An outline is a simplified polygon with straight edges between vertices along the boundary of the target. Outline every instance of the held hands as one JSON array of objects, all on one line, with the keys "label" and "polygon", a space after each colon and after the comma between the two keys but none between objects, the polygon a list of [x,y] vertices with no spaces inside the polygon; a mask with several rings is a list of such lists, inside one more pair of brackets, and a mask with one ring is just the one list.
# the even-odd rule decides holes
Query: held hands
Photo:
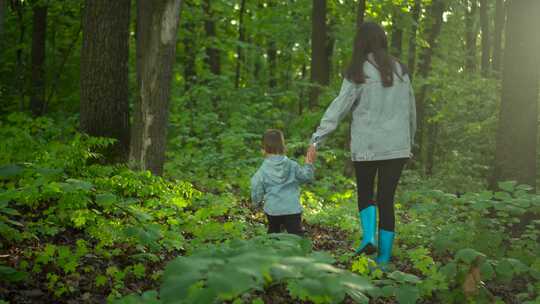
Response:
[{"label": "held hands", "polygon": [[317,151],[315,145],[311,144],[309,147],[306,154],[305,161],[308,164],[313,164],[316,159],[317,153]]}]

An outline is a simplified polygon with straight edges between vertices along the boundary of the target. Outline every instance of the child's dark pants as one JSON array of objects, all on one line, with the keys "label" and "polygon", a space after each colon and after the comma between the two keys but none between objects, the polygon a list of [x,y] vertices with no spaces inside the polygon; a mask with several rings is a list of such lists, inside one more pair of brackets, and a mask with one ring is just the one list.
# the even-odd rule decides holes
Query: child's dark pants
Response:
[{"label": "child's dark pants", "polygon": [[376,201],[379,212],[379,228],[389,231],[394,231],[395,227],[394,204],[394,198],[396,189],[404,166],[408,158],[395,159],[376,161],[364,161],[354,162],[357,182],[358,206],[360,212],[369,206],[374,204],[374,188],[375,176],[378,175],[377,190],[377,196]]},{"label": "child's dark pants", "polygon": [[268,233],[281,233],[281,226],[283,225],[288,233],[297,235],[302,236],[303,234],[301,223],[301,213],[297,214],[283,215],[277,216],[273,216],[266,214],[268,219]]}]

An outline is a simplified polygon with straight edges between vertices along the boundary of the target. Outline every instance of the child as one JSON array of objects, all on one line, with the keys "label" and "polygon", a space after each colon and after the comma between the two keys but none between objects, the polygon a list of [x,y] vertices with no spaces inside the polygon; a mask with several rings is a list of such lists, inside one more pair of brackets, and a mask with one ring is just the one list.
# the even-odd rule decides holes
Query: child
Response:
[{"label": "child", "polygon": [[282,224],[288,233],[302,235],[301,218],[302,208],[300,204],[300,184],[312,181],[314,177],[313,161],[315,160],[316,155],[314,150],[309,150],[306,156],[306,165],[301,166],[296,162],[285,157],[285,144],[283,134],[280,130],[269,129],[265,133],[262,140],[265,158],[264,162],[251,179],[251,196],[253,204],[259,206],[264,202],[264,211],[268,219],[268,233],[280,233]]}]

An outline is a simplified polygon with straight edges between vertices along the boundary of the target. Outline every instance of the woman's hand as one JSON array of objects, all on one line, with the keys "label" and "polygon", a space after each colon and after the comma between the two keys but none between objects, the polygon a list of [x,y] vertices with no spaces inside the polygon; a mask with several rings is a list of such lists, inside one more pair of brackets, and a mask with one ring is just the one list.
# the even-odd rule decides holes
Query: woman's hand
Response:
[{"label": "woman's hand", "polygon": [[305,162],[308,164],[314,164],[312,163],[316,160],[317,152],[315,145],[311,144],[308,149],[306,155]]}]

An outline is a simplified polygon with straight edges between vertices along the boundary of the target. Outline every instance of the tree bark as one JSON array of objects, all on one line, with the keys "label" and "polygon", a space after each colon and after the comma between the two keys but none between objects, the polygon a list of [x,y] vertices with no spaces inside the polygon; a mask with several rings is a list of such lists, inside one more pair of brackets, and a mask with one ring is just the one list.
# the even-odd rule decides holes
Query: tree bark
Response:
[{"label": "tree bark", "polygon": [[217,75],[221,75],[221,70],[220,53],[218,48],[214,47],[215,41],[217,37],[216,29],[215,18],[211,5],[211,0],[203,0],[203,7],[205,14],[205,31],[208,38],[210,38],[210,42],[212,46],[206,46],[206,56],[205,61],[209,68],[212,74]]},{"label": "tree bark", "polygon": [[[245,0],[241,0],[240,7],[239,15],[239,19],[238,34],[239,36],[238,40],[240,44],[244,42],[245,42],[245,30],[244,26],[245,4]],[[236,74],[235,81],[235,88],[239,88],[240,84],[241,76],[241,65],[243,58],[242,46],[238,44],[237,49]]]},{"label": "tree bark", "polygon": [[484,77],[488,76],[490,72],[491,49],[490,38],[490,32],[489,27],[490,29],[489,18],[489,6],[487,0],[480,0],[480,20],[482,36],[481,42],[482,44],[482,61],[481,70]]},{"label": "tree bark", "polygon": [[167,129],[171,88],[172,72],[175,59],[177,35],[182,0],[137,0],[137,40],[136,44],[137,54],[137,95],[135,104],[130,155],[130,163],[135,169],[148,170],[160,176],[163,172],[167,139]]},{"label": "tree bark", "polygon": [[4,22],[5,14],[7,6],[7,0],[0,0],[0,51],[1,51],[3,46],[2,45],[3,40]]},{"label": "tree bark", "polygon": [[411,11],[413,22],[411,27],[409,39],[408,54],[408,66],[411,79],[414,75],[416,68],[416,51],[417,43],[416,38],[420,20],[421,4],[421,0],[414,0],[413,8],[412,6]]},{"label": "tree bark", "polygon": [[469,73],[473,74],[476,70],[476,45],[477,29],[476,24],[477,0],[469,0],[468,2],[471,8],[466,8],[465,19],[465,26],[466,34],[465,45],[466,51],[465,70]]},{"label": "tree bark", "polygon": [[269,87],[274,89],[277,85],[277,77],[276,73],[277,67],[277,50],[275,41],[271,40],[269,43],[267,50],[268,69],[269,73]]},{"label": "tree bark", "polygon": [[391,38],[390,53],[396,58],[400,59],[402,52],[403,28],[399,25],[401,18],[401,7],[395,7],[392,16],[392,27]]},{"label": "tree bark", "polygon": [[309,104],[310,109],[315,109],[318,104],[318,99],[321,92],[321,86],[327,86],[329,82],[330,64],[328,54],[328,32],[326,20],[327,7],[326,0],[313,0],[312,17],[311,52],[311,78],[310,80],[313,85],[310,93]]},{"label": "tree bark", "polygon": [[105,151],[108,162],[126,161],[129,147],[128,53],[129,47],[130,0],[119,0],[115,1],[103,0],[86,0],[83,16],[83,41],[81,51],[80,86],[81,90],[80,105],[80,127],[83,132],[93,136],[108,137],[118,140],[109,150]]},{"label": "tree bark", "polygon": [[358,27],[363,24],[365,16],[366,4],[366,0],[359,0],[358,3],[356,21],[357,27]]},{"label": "tree bark", "polygon": [[521,184],[526,184],[536,188],[536,168],[538,132],[538,110],[540,58],[540,35],[531,35],[531,30],[540,28],[540,19],[535,17],[540,15],[540,1],[534,0],[508,0],[508,20],[506,28],[502,92],[499,123],[497,135],[494,172],[494,177],[491,183],[492,188],[496,188],[497,181],[514,180]]},{"label": "tree bark", "polygon": [[[359,0],[359,1],[356,19],[357,23],[357,27],[361,26],[364,21],[365,12],[366,6],[365,0]],[[351,136],[350,123],[351,125],[350,117],[346,117],[345,123],[347,126],[345,129],[345,135],[344,150],[346,151],[350,150]],[[350,157],[346,157],[344,163],[344,169],[343,174],[348,177],[352,177],[354,173],[354,168],[353,163]]]},{"label": "tree bark", "polygon": [[[184,50],[185,59],[184,57],[184,87],[185,91],[188,91],[193,83],[196,82],[197,77],[196,68],[196,61],[197,49],[195,36],[196,32],[196,25],[193,20],[189,19],[185,21],[186,34],[183,38]],[[183,2],[185,7],[190,11],[194,8],[194,4],[187,0]]]},{"label": "tree bark", "polygon": [[44,68],[46,53],[46,48],[47,14],[47,6],[35,6],[33,9],[33,22],[32,45],[32,49],[31,53],[32,61],[31,75],[32,83],[30,102],[30,109],[34,117],[35,116],[40,116],[44,114],[45,110],[45,91],[46,87],[45,76],[45,66]]},{"label": "tree bark", "polygon": [[[433,55],[437,46],[437,39],[440,33],[442,27],[443,19],[442,17],[445,9],[444,0],[433,0],[429,10],[429,15],[428,20],[430,24],[427,28],[427,46],[422,48],[420,58],[419,68],[418,72],[423,79],[427,78],[431,70],[431,64]],[[416,99],[417,117],[417,145],[414,149],[414,153],[420,159],[422,158],[420,153],[423,145],[424,139],[425,104],[425,101],[428,90],[427,84],[423,84]]]},{"label": "tree bark", "polygon": [[496,11],[494,36],[493,55],[493,69],[498,75],[501,71],[502,47],[502,37],[504,26],[506,22],[506,12],[505,7],[504,0],[496,0]]}]

